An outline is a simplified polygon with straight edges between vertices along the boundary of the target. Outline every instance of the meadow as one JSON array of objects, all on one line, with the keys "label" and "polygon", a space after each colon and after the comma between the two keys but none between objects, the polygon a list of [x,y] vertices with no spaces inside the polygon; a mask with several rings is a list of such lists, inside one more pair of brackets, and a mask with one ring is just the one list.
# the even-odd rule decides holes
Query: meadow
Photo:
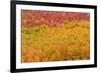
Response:
[{"label": "meadow", "polygon": [[23,9],[22,14],[22,21],[21,38],[22,36],[21,44],[22,42],[21,51],[21,61],[22,63],[39,62],[59,61],[82,60],[86,60],[90,58],[90,27],[89,14],[87,13],[82,13],[60,12],[56,13],[58,12],[34,11],[24,11]]}]

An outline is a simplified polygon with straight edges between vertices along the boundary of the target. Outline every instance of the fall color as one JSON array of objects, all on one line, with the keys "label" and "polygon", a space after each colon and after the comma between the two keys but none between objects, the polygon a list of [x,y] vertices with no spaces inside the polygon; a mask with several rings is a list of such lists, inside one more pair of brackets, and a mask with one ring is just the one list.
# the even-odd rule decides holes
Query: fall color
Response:
[{"label": "fall color", "polygon": [[41,62],[56,61],[60,61],[77,60],[86,60],[90,58],[90,18],[89,13],[69,12],[61,12],[43,11],[34,11],[22,10],[21,15],[21,20],[22,26],[21,33],[22,41],[21,39],[22,44],[21,48],[22,52],[21,59],[22,63],[35,62]]}]

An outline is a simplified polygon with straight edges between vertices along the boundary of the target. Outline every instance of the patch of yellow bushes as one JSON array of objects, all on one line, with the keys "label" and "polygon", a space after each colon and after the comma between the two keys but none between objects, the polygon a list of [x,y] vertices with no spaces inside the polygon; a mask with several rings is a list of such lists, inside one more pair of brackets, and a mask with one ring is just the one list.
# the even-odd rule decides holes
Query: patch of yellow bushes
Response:
[{"label": "patch of yellow bushes", "polygon": [[86,60],[90,58],[90,25],[89,21],[85,20],[75,21],[74,19],[73,21],[66,23],[62,23],[61,26],[57,27],[48,27],[47,25],[43,24],[39,25],[41,26],[37,26],[30,28],[28,28],[22,27],[21,35],[22,37],[22,55],[21,57],[22,63],[33,62],[40,62],[57,61],[62,61],[79,60]]}]

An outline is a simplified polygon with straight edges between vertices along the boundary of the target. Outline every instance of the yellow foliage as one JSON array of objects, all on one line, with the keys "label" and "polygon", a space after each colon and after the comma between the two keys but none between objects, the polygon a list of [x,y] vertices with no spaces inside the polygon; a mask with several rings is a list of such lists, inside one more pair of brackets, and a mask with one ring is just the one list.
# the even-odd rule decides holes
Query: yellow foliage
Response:
[{"label": "yellow foliage", "polygon": [[[50,27],[50,28],[45,25],[44,24],[37,27],[34,27],[27,29],[24,27],[22,29],[22,33],[21,31],[22,37],[22,63],[31,62],[40,62],[57,61],[74,60],[82,60],[89,59],[90,57],[90,25],[89,21],[83,20],[79,21],[72,21],[66,24],[62,24],[62,26],[60,27]],[[41,21],[43,20],[42,18]]]}]

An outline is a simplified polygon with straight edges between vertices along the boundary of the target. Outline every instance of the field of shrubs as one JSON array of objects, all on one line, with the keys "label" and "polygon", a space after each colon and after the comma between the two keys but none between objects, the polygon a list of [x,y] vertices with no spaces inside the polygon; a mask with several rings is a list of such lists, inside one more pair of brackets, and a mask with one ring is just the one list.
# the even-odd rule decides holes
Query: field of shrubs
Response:
[{"label": "field of shrubs", "polygon": [[22,15],[21,20],[22,26],[21,33],[22,41],[21,39],[22,44],[21,49],[21,59],[22,63],[39,62],[59,61],[82,60],[86,60],[90,58],[90,24],[89,15],[88,13],[68,12],[58,12],[40,11],[28,11],[22,10]]}]

